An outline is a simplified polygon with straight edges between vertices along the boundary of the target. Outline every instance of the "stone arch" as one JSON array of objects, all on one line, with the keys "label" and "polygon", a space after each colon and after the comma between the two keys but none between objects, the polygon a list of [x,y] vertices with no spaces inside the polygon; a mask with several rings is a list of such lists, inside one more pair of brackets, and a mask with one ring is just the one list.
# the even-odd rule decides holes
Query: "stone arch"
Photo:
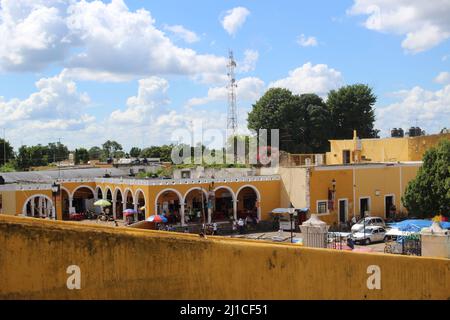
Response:
[{"label": "stone arch", "polygon": [[208,192],[204,188],[198,187],[193,187],[191,188],[185,192],[185,193],[182,199],[182,203],[185,204],[186,200],[186,198],[189,194],[191,192],[195,190],[199,190],[203,191],[204,194],[207,199],[208,195]]},{"label": "stone arch", "polygon": [[158,212],[158,200],[160,197],[162,195],[167,192],[174,192],[177,196],[181,204],[184,199],[182,195],[178,190],[171,188],[167,188],[162,190],[156,195],[155,199],[155,203],[154,205],[155,213],[153,214],[157,214]]},{"label": "stone arch", "polygon": [[242,186],[237,190],[236,195],[236,201],[239,201],[239,196],[240,192],[246,188],[250,188],[251,189],[255,192],[256,196],[256,200],[255,205],[256,207],[257,217],[260,221],[261,219],[261,205],[260,207],[261,197],[260,192],[255,186],[248,184]]},{"label": "stone arch", "polygon": [[34,201],[35,198],[45,198],[50,204],[52,209],[52,215],[53,219],[57,218],[55,216],[56,212],[55,211],[55,206],[53,201],[48,195],[42,194],[34,194],[27,198],[24,203],[22,209],[22,214],[23,216],[27,216],[27,207],[28,203],[32,200]]}]

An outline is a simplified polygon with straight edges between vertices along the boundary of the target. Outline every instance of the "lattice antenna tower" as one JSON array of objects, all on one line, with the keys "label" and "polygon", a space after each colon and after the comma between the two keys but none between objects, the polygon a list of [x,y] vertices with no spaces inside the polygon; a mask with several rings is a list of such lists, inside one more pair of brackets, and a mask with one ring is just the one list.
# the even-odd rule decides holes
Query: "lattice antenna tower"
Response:
[{"label": "lattice antenna tower", "polygon": [[228,80],[229,82],[227,87],[228,91],[228,108],[227,125],[228,133],[234,136],[236,135],[237,127],[237,110],[236,95],[236,91],[237,85],[235,75],[236,62],[235,62],[232,49],[229,52],[229,60],[227,65],[228,71],[227,76],[228,74]]}]

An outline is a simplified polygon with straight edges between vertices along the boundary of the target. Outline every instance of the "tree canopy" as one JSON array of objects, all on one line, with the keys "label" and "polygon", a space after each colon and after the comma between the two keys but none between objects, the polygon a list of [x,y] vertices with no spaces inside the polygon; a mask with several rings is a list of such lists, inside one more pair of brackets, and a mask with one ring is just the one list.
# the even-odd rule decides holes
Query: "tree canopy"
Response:
[{"label": "tree canopy", "polygon": [[423,218],[429,218],[440,214],[447,217],[450,216],[450,140],[441,140],[437,146],[426,151],[423,158],[423,164],[419,170],[416,177],[409,182],[402,200],[403,204],[408,211],[408,215]]},{"label": "tree canopy", "polygon": [[6,164],[9,161],[14,159],[14,152],[13,148],[9,142],[10,141],[4,140],[0,138],[0,166],[2,166]]},{"label": "tree canopy", "polygon": [[328,150],[328,139],[335,139],[352,138],[353,130],[357,130],[359,136],[363,138],[376,137],[378,131],[373,128],[375,119],[373,107],[377,99],[367,85],[357,84],[343,87],[337,90],[330,91],[326,102],[316,94],[306,94],[296,95],[287,89],[277,88],[271,88],[253,105],[253,109],[248,115],[248,127],[253,130],[266,129],[279,129],[280,139],[280,149],[292,153],[322,153]]}]

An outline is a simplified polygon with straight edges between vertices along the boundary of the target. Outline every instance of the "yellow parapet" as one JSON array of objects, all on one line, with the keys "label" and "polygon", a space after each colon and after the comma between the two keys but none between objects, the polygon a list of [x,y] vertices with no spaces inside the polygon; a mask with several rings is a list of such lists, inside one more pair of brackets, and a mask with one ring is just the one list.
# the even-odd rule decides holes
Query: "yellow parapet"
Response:
[{"label": "yellow parapet", "polygon": [[[450,299],[450,261],[445,259],[345,252],[333,250],[307,248],[289,244],[274,244],[248,240],[238,240],[220,237],[203,238],[195,235],[111,227],[82,225],[74,222],[53,221],[7,216],[0,216],[0,299]],[[79,270],[79,289],[70,285],[73,270]]]}]

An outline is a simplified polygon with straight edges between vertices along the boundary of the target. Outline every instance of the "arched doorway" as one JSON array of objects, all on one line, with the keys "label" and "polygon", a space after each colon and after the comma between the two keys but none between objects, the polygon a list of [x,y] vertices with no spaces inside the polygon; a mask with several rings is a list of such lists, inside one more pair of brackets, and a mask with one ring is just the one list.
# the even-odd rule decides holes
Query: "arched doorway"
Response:
[{"label": "arched doorway", "polygon": [[199,223],[208,222],[208,205],[207,198],[208,196],[206,190],[202,189],[198,186],[187,191],[184,198],[185,210],[184,215],[186,224],[191,223]]},{"label": "arched doorway", "polygon": [[146,201],[144,192],[141,190],[137,190],[135,196],[135,200],[137,204],[138,214],[138,221],[140,221],[145,220],[146,214]]},{"label": "arched doorway", "polygon": [[116,189],[114,193],[114,197],[113,204],[115,207],[116,219],[123,219],[123,200],[122,193],[120,189]]},{"label": "arched doorway", "polygon": [[74,191],[73,196],[72,207],[74,207],[76,213],[85,213],[89,210],[93,210],[94,196],[94,190],[89,187],[85,186],[80,186],[82,187],[79,187]]},{"label": "arched doorway", "polygon": [[230,188],[226,187],[219,187],[215,189],[214,206],[212,216],[212,221],[228,221],[233,219],[234,215],[233,209],[234,197],[234,193]]},{"label": "arched doorway", "polygon": [[249,217],[253,219],[257,218],[260,219],[259,206],[259,193],[257,189],[251,186],[244,186],[239,189],[237,193],[238,206],[237,207],[237,219],[241,218],[245,219],[245,218]]},{"label": "arched doorway", "polygon": [[104,207],[104,211],[106,214],[111,216],[112,214],[113,194],[111,190],[112,189],[107,188],[106,191],[106,200],[108,200],[111,204],[110,206],[106,207]]},{"label": "arched doorway", "polygon": [[99,187],[97,187],[95,191],[96,193],[97,198],[96,199],[98,200],[103,199],[103,192],[101,188]]},{"label": "arched doorway", "polygon": [[168,189],[161,191],[158,195],[156,199],[155,207],[156,214],[165,215],[168,220],[168,224],[174,224],[181,223],[181,211],[180,213],[182,199],[181,194],[173,189]]},{"label": "arched doorway", "polygon": [[67,189],[63,188],[61,188],[61,200],[62,218],[64,220],[69,220],[70,214],[70,195]]},{"label": "arched doorway", "polygon": [[39,194],[38,195],[34,195],[30,197],[26,200],[22,209],[22,215],[30,217],[41,218],[48,218],[53,219],[55,218],[54,211],[54,204],[51,198],[45,195]]}]

